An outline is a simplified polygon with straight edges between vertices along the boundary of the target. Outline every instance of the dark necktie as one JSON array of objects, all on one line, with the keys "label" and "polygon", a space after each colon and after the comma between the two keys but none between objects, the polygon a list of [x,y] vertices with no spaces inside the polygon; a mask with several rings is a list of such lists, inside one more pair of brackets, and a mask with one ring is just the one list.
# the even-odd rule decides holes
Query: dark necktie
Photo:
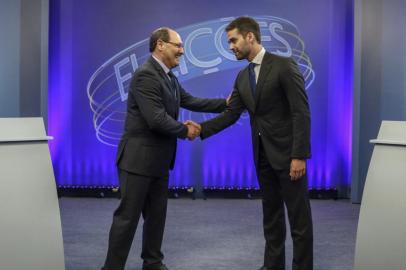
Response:
[{"label": "dark necktie", "polygon": [[174,96],[176,100],[177,98],[177,84],[175,75],[171,72],[173,71],[169,71],[168,74],[170,78],[171,86],[172,93]]},{"label": "dark necktie", "polygon": [[255,63],[250,63],[248,66],[249,76],[249,80],[253,96],[255,96],[256,82],[256,77],[255,73],[254,68],[256,65]]}]

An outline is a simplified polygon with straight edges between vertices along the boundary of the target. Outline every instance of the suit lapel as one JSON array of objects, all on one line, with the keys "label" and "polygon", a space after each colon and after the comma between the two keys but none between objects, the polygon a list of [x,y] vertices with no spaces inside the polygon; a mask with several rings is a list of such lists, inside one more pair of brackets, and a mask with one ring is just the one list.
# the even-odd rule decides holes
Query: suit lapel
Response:
[{"label": "suit lapel", "polygon": [[262,62],[261,65],[259,76],[256,87],[255,96],[254,98],[256,107],[257,107],[262,89],[270,71],[271,71],[272,65],[272,60],[271,53],[270,55],[267,51],[265,54]]},{"label": "suit lapel", "polygon": [[243,95],[243,100],[245,100],[246,104],[246,105],[251,111],[255,111],[255,103],[251,87],[249,81],[249,73],[248,68],[245,68],[243,72],[244,72],[242,76],[241,77],[241,88],[240,86],[241,92],[242,97]]},{"label": "suit lapel", "polygon": [[[149,61],[153,66],[155,70],[159,73],[159,77],[164,81],[164,85],[166,86],[166,91],[168,91],[173,97],[173,94],[171,90],[172,88],[171,83],[167,75],[159,64],[153,57],[150,57]],[[176,89],[178,95],[178,88],[177,90]]]},{"label": "suit lapel", "polygon": [[[161,85],[162,84],[164,89],[172,96],[176,103],[172,102],[173,101],[169,102],[170,106],[173,106],[175,112],[174,119],[177,119],[179,114],[180,100],[180,98],[176,98],[173,93],[171,84],[170,80],[167,75],[163,69],[155,59],[151,56],[148,61],[156,71],[157,71],[161,81]],[[176,80],[177,90],[176,88],[176,93],[177,97],[180,97],[180,93],[179,84]]]}]

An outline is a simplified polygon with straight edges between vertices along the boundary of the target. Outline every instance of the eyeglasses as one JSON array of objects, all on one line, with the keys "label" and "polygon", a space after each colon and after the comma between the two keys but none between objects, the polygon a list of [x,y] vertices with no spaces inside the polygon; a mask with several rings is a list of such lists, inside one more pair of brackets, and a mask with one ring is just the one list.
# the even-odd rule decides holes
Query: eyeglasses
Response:
[{"label": "eyeglasses", "polygon": [[181,43],[177,43],[169,41],[164,41],[162,42],[168,43],[174,46],[179,49],[184,48],[184,45]]}]

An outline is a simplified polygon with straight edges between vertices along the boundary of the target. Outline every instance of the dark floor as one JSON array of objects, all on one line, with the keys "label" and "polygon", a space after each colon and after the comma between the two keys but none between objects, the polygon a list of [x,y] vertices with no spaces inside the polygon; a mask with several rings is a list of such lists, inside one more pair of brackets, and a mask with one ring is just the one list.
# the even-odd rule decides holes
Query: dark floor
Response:
[{"label": "dark floor", "polygon": [[[168,214],[163,249],[165,256],[165,264],[172,270],[257,270],[261,265],[263,254],[264,242],[261,223],[262,218],[260,200],[236,199],[210,199],[206,200],[176,199],[169,200]],[[66,270],[100,269],[104,261],[107,247],[108,233],[112,218],[112,213],[120,201],[116,199],[72,198],[61,198],[60,202],[64,242]],[[359,211],[359,205],[355,205],[346,200],[311,200],[314,224],[314,270],[348,270],[353,269],[353,263],[356,231]],[[127,265],[127,270],[141,270],[140,247],[141,230],[138,229]],[[286,250],[287,254],[287,270],[291,268],[292,248],[291,239],[288,237]]]}]

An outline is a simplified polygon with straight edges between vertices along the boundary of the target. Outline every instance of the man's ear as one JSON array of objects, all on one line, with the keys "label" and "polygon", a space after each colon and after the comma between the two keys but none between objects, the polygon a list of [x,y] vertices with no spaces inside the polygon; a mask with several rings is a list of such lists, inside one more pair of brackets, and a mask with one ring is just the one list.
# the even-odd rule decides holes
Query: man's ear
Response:
[{"label": "man's ear", "polygon": [[249,32],[247,33],[248,41],[253,42],[255,41],[255,37],[253,33],[251,32]]},{"label": "man's ear", "polygon": [[165,44],[162,40],[158,40],[157,43],[157,47],[159,51],[162,51],[164,48]]}]

